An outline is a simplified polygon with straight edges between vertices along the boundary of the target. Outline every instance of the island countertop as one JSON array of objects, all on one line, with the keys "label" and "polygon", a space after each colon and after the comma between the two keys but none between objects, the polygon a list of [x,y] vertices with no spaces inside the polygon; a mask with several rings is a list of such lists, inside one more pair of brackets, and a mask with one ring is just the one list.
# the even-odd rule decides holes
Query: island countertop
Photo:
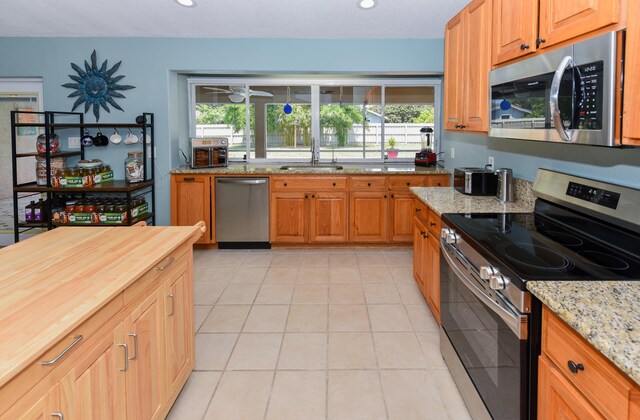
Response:
[{"label": "island countertop", "polygon": [[436,175],[451,175],[451,172],[438,167],[417,167],[412,164],[339,164],[344,169],[336,170],[332,170],[304,169],[305,164],[300,162],[286,164],[292,166],[300,166],[303,168],[292,170],[280,169],[285,164],[230,164],[226,167],[219,167],[194,169],[188,166],[181,166],[172,170],[171,174],[203,174],[226,175],[281,175],[285,174],[292,175],[329,175],[333,176],[348,175]]}]

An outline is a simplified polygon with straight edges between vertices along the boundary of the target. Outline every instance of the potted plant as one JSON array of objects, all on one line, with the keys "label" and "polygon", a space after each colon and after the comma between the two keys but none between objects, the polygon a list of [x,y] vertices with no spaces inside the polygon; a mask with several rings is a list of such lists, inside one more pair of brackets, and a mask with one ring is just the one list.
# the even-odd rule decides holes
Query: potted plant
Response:
[{"label": "potted plant", "polygon": [[389,147],[386,150],[389,158],[397,158],[399,150],[395,149],[396,139],[392,137],[393,138],[389,138],[388,143]]}]

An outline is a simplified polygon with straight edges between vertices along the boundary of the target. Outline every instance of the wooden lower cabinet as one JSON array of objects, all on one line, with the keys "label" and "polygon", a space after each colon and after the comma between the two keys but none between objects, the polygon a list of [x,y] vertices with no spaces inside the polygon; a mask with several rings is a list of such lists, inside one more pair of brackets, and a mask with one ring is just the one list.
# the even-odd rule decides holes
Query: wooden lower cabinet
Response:
[{"label": "wooden lower cabinet", "polygon": [[428,294],[427,302],[438,323],[440,323],[440,250],[439,237],[430,230],[427,242],[428,244],[426,254],[426,283]]},{"label": "wooden lower cabinet", "polygon": [[414,195],[409,192],[390,192],[389,209],[390,218],[389,225],[390,229],[389,236],[389,241],[394,242],[411,242],[413,235],[413,221],[412,216],[414,212]]},{"label": "wooden lower cabinet", "polygon": [[427,261],[427,252],[428,242],[427,229],[419,218],[417,216],[414,220],[413,247],[413,265],[414,277],[419,288],[425,300],[428,300],[428,291],[426,281],[427,274],[425,268]]},{"label": "wooden lower cabinet", "polygon": [[207,230],[196,243],[203,244],[215,243],[215,216],[214,212],[215,208],[214,204],[213,181],[214,177],[209,175],[186,174],[184,175],[171,175],[171,225],[176,226],[191,226],[200,221],[204,221],[206,226]]},{"label": "wooden lower cabinet", "polygon": [[59,386],[57,384],[52,387],[50,391],[40,398],[24,411],[14,417],[23,420],[48,420],[55,419],[57,415],[62,413],[60,406]]},{"label": "wooden lower cabinet", "polygon": [[388,209],[388,193],[385,191],[358,191],[350,193],[349,206],[349,242],[387,242]]},{"label": "wooden lower cabinet", "polygon": [[414,210],[417,214],[414,218],[413,245],[413,259],[414,277],[431,311],[438,323],[440,323],[440,260],[439,225],[439,217],[432,212],[423,205],[418,204],[414,204]]},{"label": "wooden lower cabinet", "polygon": [[307,220],[306,216],[308,195],[303,192],[273,192],[270,197],[270,238],[271,242],[292,243],[302,243],[307,242]]},{"label": "wooden lower cabinet", "polygon": [[347,192],[319,192],[311,194],[309,214],[309,242],[321,242],[338,243],[347,241]]}]

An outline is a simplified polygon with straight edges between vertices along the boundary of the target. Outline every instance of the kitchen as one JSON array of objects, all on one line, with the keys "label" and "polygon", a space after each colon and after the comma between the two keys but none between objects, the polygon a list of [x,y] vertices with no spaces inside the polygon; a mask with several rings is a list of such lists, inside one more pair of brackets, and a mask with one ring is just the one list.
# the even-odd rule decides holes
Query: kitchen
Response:
[{"label": "kitchen", "polygon": [[[497,40],[498,36],[491,36],[491,27],[482,28],[481,32],[487,39],[487,46],[472,48],[483,37],[474,37],[466,32],[458,33],[460,48],[449,50],[444,43],[444,22],[451,21],[455,14],[465,7],[467,2],[449,3],[449,9],[441,5],[435,5],[430,9],[423,4],[408,2],[405,7],[414,9],[403,18],[408,19],[413,15],[422,15],[421,19],[412,25],[402,25],[401,31],[387,37],[375,35],[385,21],[390,21],[392,14],[389,5],[379,1],[375,8],[368,11],[335,3],[333,10],[349,9],[350,21],[335,23],[343,23],[342,27],[336,25],[335,31],[330,37],[320,32],[310,36],[300,25],[300,21],[283,23],[274,35],[260,33],[247,37],[244,25],[241,32],[236,23],[227,27],[228,35],[217,34],[213,37],[200,34],[186,34],[192,38],[169,38],[171,32],[156,28],[150,16],[147,23],[141,23],[137,15],[144,13],[154,17],[154,7],[149,10],[133,9],[131,15],[116,18],[112,24],[122,28],[122,36],[128,36],[126,44],[117,38],[110,37],[114,32],[107,23],[99,28],[92,27],[93,33],[88,36],[74,33],[72,29],[61,33],[42,33],[50,38],[35,37],[31,32],[21,32],[16,29],[0,38],[0,55],[5,58],[0,65],[0,77],[7,78],[38,76],[43,77],[43,97],[46,110],[70,110],[73,102],[67,96],[70,92],[61,86],[69,81],[67,74],[72,71],[68,63],[81,63],[93,50],[97,50],[100,62],[108,58],[111,66],[119,60],[124,61],[119,73],[128,75],[124,82],[133,83],[137,87],[124,93],[128,97],[117,101],[125,108],[126,113],[101,114],[102,121],[115,123],[133,119],[144,111],[154,112],[157,151],[155,184],[156,194],[156,225],[163,226],[169,225],[174,212],[169,210],[172,204],[171,181],[177,174],[171,175],[171,171],[185,163],[179,149],[188,150],[189,128],[189,78],[199,75],[222,77],[245,75],[253,76],[269,74],[294,75],[304,74],[329,78],[339,75],[363,74],[384,77],[401,74],[407,77],[437,77],[444,72],[442,95],[439,104],[443,103],[441,126],[436,127],[436,139],[441,144],[437,146],[448,174],[458,167],[484,167],[489,157],[493,158],[497,168],[505,167],[513,168],[513,176],[519,180],[534,182],[540,167],[612,184],[638,188],[640,153],[635,148],[602,147],[504,139],[487,133],[489,126],[486,116],[490,112],[481,112],[484,127],[466,132],[454,125],[466,125],[464,121],[447,121],[452,114],[449,108],[451,98],[467,98],[466,104],[472,108],[479,103],[488,109],[489,70],[499,67],[505,62],[509,64],[519,62],[518,56],[493,57],[491,53],[496,47],[488,40]],[[404,305],[405,317],[409,317],[414,344],[422,361],[416,366],[423,366],[428,361],[428,366],[443,362],[424,355],[433,351],[432,341],[439,330],[423,325],[422,330],[414,331],[412,313],[418,307],[408,307],[416,304],[415,296],[403,295],[406,286],[416,284],[411,277],[411,282],[403,282],[412,263],[407,248],[390,248],[388,246],[371,249],[357,247],[338,250],[330,248],[326,251],[308,246],[291,251],[275,249],[268,257],[256,250],[246,251],[223,250],[215,251],[215,247],[195,249],[194,277],[196,289],[196,298],[212,299],[215,294],[225,292],[212,286],[204,286],[197,280],[205,275],[233,276],[250,272],[249,268],[275,269],[282,276],[293,270],[286,267],[294,267],[297,271],[305,273],[305,278],[313,279],[314,270],[309,267],[323,267],[319,271],[329,279],[316,292],[328,294],[320,306],[326,305],[330,311],[331,297],[331,271],[355,274],[361,279],[374,277],[376,270],[371,267],[382,267],[380,271],[389,272],[392,283],[382,281],[378,284],[393,284],[400,301],[386,302],[380,305]],[[392,369],[364,370],[362,374],[351,376],[334,373],[330,367],[320,375],[316,374],[309,375],[309,380],[314,383],[322,383],[317,379],[332,376],[332,380],[345,386],[368,383],[368,393],[355,393],[350,401],[342,401],[328,390],[318,406],[322,417],[326,415],[340,417],[335,404],[342,405],[349,414],[349,407],[364,410],[366,406],[373,410],[380,409],[385,413],[381,416],[396,418],[405,406],[397,399],[393,400],[392,390],[399,390],[399,395],[413,395],[403,384],[412,380],[425,382],[425,387],[443,390],[437,398],[416,391],[415,396],[429,402],[428,407],[441,407],[432,411],[438,413],[437,418],[447,416],[446,412],[436,411],[445,406],[447,410],[458,410],[464,406],[458,394],[450,392],[451,379],[440,378],[446,371],[441,363],[438,369],[428,369],[433,375],[404,376]],[[636,16],[631,9],[638,6],[633,2],[610,2],[598,2],[603,9],[610,7],[617,12],[618,21],[588,31],[590,36],[570,35],[571,39],[581,40],[617,29],[627,28],[627,55],[625,61],[627,67],[635,68],[637,46],[635,20],[626,17]],[[273,368],[258,372],[255,384],[264,384],[249,405],[265,412],[268,407],[287,407],[286,398],[274,398],[277,389],[283,389]],[[457,80],[456,86],[464,87],[469,83],[479,83],[475,77],[467,72],[482,66],[486,64],[486,82],[482,91],[486,93],[486,99],[473,102],[475,98],[459,92],[451,96],[449,80]],[[627,113],[633,110],[635,95],[629,94],[637,83],[636,72],[627,70],[625,76],[623,134],[636,139],[637,128]],[[206,357],[200,358],[196,343],[196,371],[193,375],[194,386],[187,385],[186,391],[196,394],[203,392],[209,393],[200,399],[210,399],[213,395],[213,391],[220,382],[220,376],[203,374],[197,369],[199,361],[205,361]],[[465,50],[465,45],[471,52],[471,65],[460,65],[464,70],[457,75],[449,77],[448,69],[451,65],[445,52]],[[332,177],[349,178],[339,192],[346,197],[357,192],[353,187],[353,179],[366,174],[345,171],[341,173],[319,174],[316,177]],[[472,12],[480,11],[483,24],[492,21],[491,8],[482,2],[477,1],[467,10],[471,17]],[[389,287],[364,286],[364,282],[354,289],[366,297],[373,298]],[[403,175],[384,173],[384,184],[377,192],[393,194],[394,189],[389,187]],[[209,415],[219,407],[217,401],[226,396],[229,400],[240,401],[242,396],[231,387],[228,392],[219,394]],[[369,29],[369,35],[356,39],[349,39],[347,28],[355,28],[359,25]],[[533,52],[538,29],[537,19],[532,42],[526,43],[529,47],[521,50],[517,43],[515,50],[525,54],[539,55]],[[26,16],[33,20],[44,19],[39,13],[22,11],[13,17],[16,22],[24,22],[18,18]],[[188,19],[199,19],[194,14],[203,14],[204,4],[198,4],[195,8],[185,9],[179,13],[190,13]],[[308,9],[299,5],[289,5],[294,9],[286,12],[300,16],[310,16]],[[520,7],[529,7],[533,4],[542,11],[550,2],[514,2]],[[493,1],[493,34],[500,21],[494,12],[504,2]],[[383,336],[373,339],[370,349],[375,352],[384,340]],[[139,38],[136,30],[146,26],[148,36],[155,36],[159,38]],[[215,310],[214,300],[205,305],[196,305],[196,314],[208,307]],[[604,413],[599,401],[591,401],[589,408]],[[270,177],[281,176],[288,178],[295,176],[276,172],[258,175]],[[510,17],[531,16],[530,11],[516,11]],[[422,17],[428,15],[434,18],[434,25],[423,24]],[[448,414],[454,417],[467,416],[466,412],[453,411]],[[422,347],[421,334],[429,337],[426,350]],[[236,6],[228,10],[231,15],[243,14]],[[577,394],[584,400],[583,394],[591,398],[589,391],[577,390]],[[422,301],[423,314],[429,315],[429,305]],[[427,186],[430,174],[424,176],[419,185]],[[265,12],[265,16],[274,19],[280,15],[272,12]],[[253,26],[259,29],[266,27],[260,19]],[[250,294],[253,286],[237,288]],[[374,319],[369,311],[370,325],[367,331],[371,331]],[[329,162],[331,155],[323,154],[322,161]],[[282,288],[283,293],[296,283],[295,279],[288,286]],[[113,157],[114,167],[123,159]],[[470,409],[468,413],[475,417],[481,415]],[[364,415],[368,411],[362,411],[364,417],[374,418],[376,414]],[[371,19],[378,19],[379,25],[371,25]],[[86,115],[87,121],[92,121],[93,117],[90,112]],[[460,21],[473,22],[472,18],[464,17]],[[384,320],[393,316],[382,314],[380,319]],[[330,341],[325,352],[330,353],[332,346]],[[223,371],[219,367],[203,371]],[[205,28],[207,23],[190,26]],[[166,7],[175,14],[179,9]],[[246,278],[238,284],[250,284]],[[332,334],[325,330],[315,334]],[[250,385],[239,382],[239,388]],[[584,372],[578,370],[577,377],[581,377]],[[600,189],[610,190],[610,188],[598,185]],[[335,266],[331,265],[332,260],[339,261]],[[433,384],[434,378],[439,378],[438,384]],[[414,408],[419,413],[424,413],[421,408]],[[573,44],[572,40],[559,45]],[[367,376],[379,372],[381,376]],[[210,326],[211,331],[216,331],[216,326]],[[256,267],[251,267],[251,261],[255,261]],[[342,292],[355,288],[345,287]],[[267,402],[270,392],[272,403]],[[439,216],[438,208],[427,211],[433,210]],[[247,19],[259,19],[256,15]],[[265,272],[265,284],[269,274]],[[328,404],[328,415],[326,409],[323,404]],[[385,59],[374,59],[382,55]],[[202,410],[202,416],[206,410],[206,405]],[[257,273],[265,270],[252,270]],[[353,314],[354,319],[361,315]],[[218,16],[219,12],[210,11]],[[222,375],[232,376],[226,372]],[[281,352],[285,351],[284,343]],[[414,10],[422,10],[420,14]]]}]

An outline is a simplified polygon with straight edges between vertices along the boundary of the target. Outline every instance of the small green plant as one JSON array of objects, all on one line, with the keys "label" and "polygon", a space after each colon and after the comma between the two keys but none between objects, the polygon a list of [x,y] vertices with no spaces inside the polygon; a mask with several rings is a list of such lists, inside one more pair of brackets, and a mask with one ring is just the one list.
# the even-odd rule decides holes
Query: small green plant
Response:
[{"label": "small green plant", "polygon": [[393,138],[389,138],[388,142],[389,146],[389,150],[393,150],[395,149],[396,139],[392,137]]},{"label": "small green plant", "polygon": [[395,149],[396,139],[394,138],[389,138],[388,141],[389,147],[387,150],[387,157],[393,159],[393,158],[397,158],[399,150]]}]

